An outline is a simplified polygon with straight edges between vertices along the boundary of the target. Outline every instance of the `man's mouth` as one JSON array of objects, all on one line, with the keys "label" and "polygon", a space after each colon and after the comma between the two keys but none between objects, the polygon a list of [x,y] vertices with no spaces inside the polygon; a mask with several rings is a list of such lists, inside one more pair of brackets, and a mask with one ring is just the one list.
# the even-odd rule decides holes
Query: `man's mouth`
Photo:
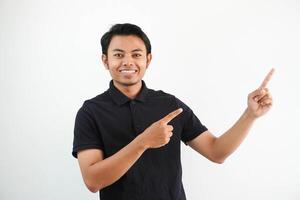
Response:
[{"label": "man's mouth", "polygon": [[132,74],[138,71],[139,70],[133,69],[120,69],[119,72],[125,74]]}]

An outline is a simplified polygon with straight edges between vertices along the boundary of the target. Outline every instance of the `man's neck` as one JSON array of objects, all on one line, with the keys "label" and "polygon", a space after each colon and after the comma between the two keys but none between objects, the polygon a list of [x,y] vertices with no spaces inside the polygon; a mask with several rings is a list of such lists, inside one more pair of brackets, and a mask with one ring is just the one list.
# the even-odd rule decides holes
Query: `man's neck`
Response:
[{"label": "man's neck", "polygon": [[113,83],[116,88],[129,98],[132,99],[136,98],[136,97],[139,93],[142,87],[142,81],[140,81],[137,83],[133,85],[128,86],[126,85],[121,84],[113,80]]}]

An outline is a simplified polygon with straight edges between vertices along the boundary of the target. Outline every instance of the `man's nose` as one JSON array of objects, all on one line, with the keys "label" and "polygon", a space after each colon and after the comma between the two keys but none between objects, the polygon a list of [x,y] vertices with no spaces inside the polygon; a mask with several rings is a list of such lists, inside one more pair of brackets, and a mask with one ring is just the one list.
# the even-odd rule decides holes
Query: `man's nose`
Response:
[{"label": "man's nose", "polygon": [[122,64],[124,66],[132,66],[133,64],[133,60],[131,56],[132,55],[127,55],[123,57]]}]

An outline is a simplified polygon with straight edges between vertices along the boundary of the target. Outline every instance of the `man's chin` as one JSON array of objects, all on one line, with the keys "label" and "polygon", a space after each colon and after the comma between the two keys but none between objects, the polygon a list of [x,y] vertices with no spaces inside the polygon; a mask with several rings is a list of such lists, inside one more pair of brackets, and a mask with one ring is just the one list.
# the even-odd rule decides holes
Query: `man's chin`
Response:
[{"label": "man's chin", "polygon": [[139,83],[141,80],[136,80],[138,81],[117,81],[118,83],[126,87],[133,86]]}]

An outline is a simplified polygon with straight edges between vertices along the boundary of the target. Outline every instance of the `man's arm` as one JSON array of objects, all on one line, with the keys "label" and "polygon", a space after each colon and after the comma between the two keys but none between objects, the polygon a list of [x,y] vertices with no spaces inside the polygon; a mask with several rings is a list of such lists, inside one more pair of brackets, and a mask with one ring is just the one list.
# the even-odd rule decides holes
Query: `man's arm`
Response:
[{"label": "man's arm", "polygon": [[129,169],[138,159],[143,153],[146,149],[146,146],[142,143],[137,138],[130,143],[115,154],[105,159],[104,160],[103,151],[98,149],[91,149],[80,151],[78,154],[78,160],[83,178],[86,185],[91,192],[96,192],[118,180],[122,175],[126,173]]},{"label": "man's arm", "polygon": [[204,132],[194,139],[186,143],[190,146],[195,150],[207,158],[214,162],[219,163],[223,163],[227,157],[235,151],[245,138],[250,130],[251,127],[256,119],[268,112],[271,107],[273,102],[271,95],[266,87],[267,84],[274,72],[273,68],[266,77],[260,87],[256,90],[248,95],[248,107],[242,115],[238,120],[231,128],[218,138],[208,131]]},{"label": "man's arm", "polygon": [[239,119],[229,130],[219,137],[215,137],[211,132],[207,131],[201,134],[197,137],[187,143],[189,146],[210,160],[216,163],[220,164],[224,162],[227,157],[235,151],[245,138],[247,135],[255,119],[248,116],[246,110]]},{"label": "man's arm", "polygon": [[86,185],[91,192],[96,192],[107,186],[112,184],[124,175],[130,168],[136,162],[146,149],[151,148],[158,148],[165,145],[169,142],[172,135],[173,126],[167,124],[170,122],[170,121],[182,112],[182,109],[177,109],[158,121],[149,126],[144,132],[139,135],[131,142],[116,153],[108,158],[104,158],[102,150],[94,149],[85,150],[78,152],[78,160],[83,179]]}]

